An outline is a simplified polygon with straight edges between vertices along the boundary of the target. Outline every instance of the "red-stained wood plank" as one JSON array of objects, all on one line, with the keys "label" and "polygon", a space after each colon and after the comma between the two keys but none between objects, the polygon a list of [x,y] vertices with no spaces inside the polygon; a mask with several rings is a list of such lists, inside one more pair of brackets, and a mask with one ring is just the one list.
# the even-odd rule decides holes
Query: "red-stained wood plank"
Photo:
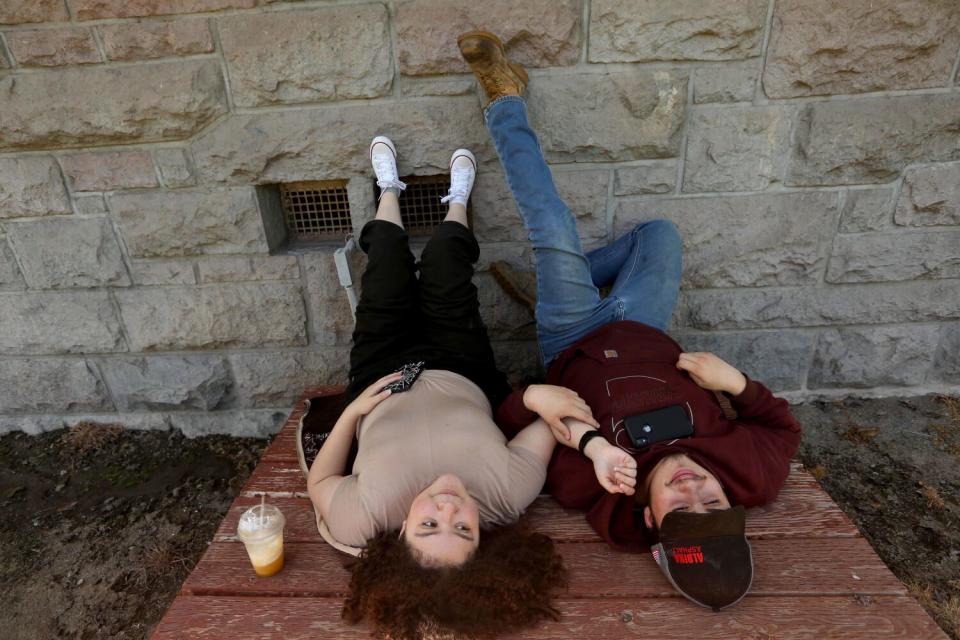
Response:
[{"label": "red-stained wood plank", "polygon": [[[749,597],[728,610],[714,612],[698,607],[679,597],[631,599],[558,600],[555,604],[562,616],[558,622],[545,622],[525,632],[503,637],[551,640],[574,637],[580,640],[605,638],[729,640],[737,638],[791,640],[826,638],[834,640],[876,639],[945,640],[946,636],[914,600],[903,596],[840,596],[836,597]],[[185,638],[203,638],[207,640],[303,640],[319,638],[359,639],[370,637],[366,626],[349,627],[339,620],[342,601],[338,598],[287,598],[178,596],[153,633],[153,640],[181,640]]]},{"label": "red-stained wood plank", "polygon": [[[752,543],[756,575],[749,596],[780,595],[798,595],[819,596],[857,594],[872,595],[906,595],[906,590],[863,538],[841,538],[830,542],[830,554],[823,554],[823,541],[819,539],[759,540]],[[342,596],[347,592],[349,576],[343,562],[348,558],[325,543],[285,543],[285,568],[277,575],[267,578],[257,577],[250,566],[243,545],[238,542],[214,542],[209,548],[181,589],[184,595],[247,595],[289,597],[325,597]],[[572,543],[559,546],[570,576],[569,588],[564,598],[633,597],[667,597],[675,593],[648,554],[617,553],[604,543]]]},{"label": "red-stained wood plank", "polygon": [[[285,519],[284,539],[288,542],[321,542],[322,539],[317,530],[314,512],[309,498],[272,498],[268,501],[279,508],[284,515]],[[239,519],[243,512],[260,502],[259,498],[241,496],[237,498],[231,506],[214,537],[214,541],[232,541],[237,540],[236,533]]]},{"label": "red-stained wood plank", "polygon": [[[768,538],[815,537],[830,538],[859,536],[859,531],[822,489],[807,487],[784,489],[773,504],[747,511],[747,534],[751,539]],[[549,496],[541,496],[528,507],[526,518],[533,528],[550,536],[559,542],[593,542],[601,540],[586,521],[583,512],[563,508]],[[304,493],[294,497],[271,497],[270,502],[277,505],[286,517],[288,539],[294,541],[314,541],[318,539],[312,505]],[[252,494],[240,496],[236,499],[217,533],[217,541],[233,537],[240,514],[249,507],[259,503],[259,497]]]}]

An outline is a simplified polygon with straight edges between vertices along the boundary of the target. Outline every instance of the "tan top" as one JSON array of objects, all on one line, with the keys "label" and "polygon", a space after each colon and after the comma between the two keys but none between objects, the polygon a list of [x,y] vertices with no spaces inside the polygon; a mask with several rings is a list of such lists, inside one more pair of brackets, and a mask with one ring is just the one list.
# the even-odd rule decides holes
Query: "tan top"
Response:
[{"label": "tan top", "polygon": [[400,527],[415,496],[443,473],[453,473],[460,477],[469,493],[478,503],[481,526],[506,524],[516,521],[542,489],[547,469],[534,453],[520,446],[508,446],[505,437],[493,421],[490,403],[479,387],[461,375],[443,370],[426,370],[408,391],[387,398],[363,419],[358,427],[359,448],[352,474],[341,480],[332,498],[329,512],[320,531],[338,546],[362,547],[380,532]]}]

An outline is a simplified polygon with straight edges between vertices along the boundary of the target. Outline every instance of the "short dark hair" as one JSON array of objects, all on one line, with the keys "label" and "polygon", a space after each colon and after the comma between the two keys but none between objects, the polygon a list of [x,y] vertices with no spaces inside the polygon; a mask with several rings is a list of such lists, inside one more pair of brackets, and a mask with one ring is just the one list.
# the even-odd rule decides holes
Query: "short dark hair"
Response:
[{"label": "short dark hair", "polygon": [[350,591],[342,610],[342,618],[353,625],[367,617],[372,623],[374,637],[419,638],[438,629],[473,638],[490,638],[503,633],[532,626],[546,618],[559,619],[559,612],[550,604],[554,594],[567,584],[566,569],[553,541],[545,535],[531,531],[524,525],[518,524],[483,533],[476,553],[462,565],[455,567],[423,567],[415,558],[406,542],[399,539],[397,531],[383,533],[371,540],[351,570]]}]

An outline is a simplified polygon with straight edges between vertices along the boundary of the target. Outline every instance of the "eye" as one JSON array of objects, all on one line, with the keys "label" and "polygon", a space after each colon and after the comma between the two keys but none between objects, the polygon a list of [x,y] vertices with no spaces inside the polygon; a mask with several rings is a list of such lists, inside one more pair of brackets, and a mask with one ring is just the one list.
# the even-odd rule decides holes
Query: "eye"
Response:
[{"label": "eye", "polygon": [[456,524],[457,531],[458,530],[464,532],[470,532],[471,530],[469,526],[465,523],[461,522]]},{"label": "eye", "polygon": [[706,506],[717,505],[721,504],[720,503],[720,502],[717,498],[706,503],[705,502]]},{"label": "eye", "polygon": [[685,506],[680,506],[673,509],[671,510],[674,511],[684,511],[688,510],[688,507],[684,505]]},{"label": "eye", "polygon": [[429,520],[424,520],[421,524],[421,526],[428,528],[434,528],[438,525],[437,524],[435,520],[427,519]]}]

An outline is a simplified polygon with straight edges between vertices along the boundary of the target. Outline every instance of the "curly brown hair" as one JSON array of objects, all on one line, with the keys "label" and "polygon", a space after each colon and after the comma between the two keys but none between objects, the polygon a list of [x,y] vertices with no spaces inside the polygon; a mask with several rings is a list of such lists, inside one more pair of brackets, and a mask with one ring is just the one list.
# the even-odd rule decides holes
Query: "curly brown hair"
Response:
[{"label": "curly brown hair", "polygon": [[550,604],[554,593],[567,585],[566,569],[553,541],[548,536],[531,531],[522,523],[484,532],[477,552],[465,563],[457,567],[421,567],[405,541],[398,539],[398,531],[386,532],[371,540],[351,570],[350,592],[342,611],[342,618],[353,625],[368,617],[374,626],[372,635],[381,638],[423,638],[426,633],[435,634],[439,628],[454,637],[491,638],[498,634],[532,626],[544,618],[558,619],[560,613]]}]

